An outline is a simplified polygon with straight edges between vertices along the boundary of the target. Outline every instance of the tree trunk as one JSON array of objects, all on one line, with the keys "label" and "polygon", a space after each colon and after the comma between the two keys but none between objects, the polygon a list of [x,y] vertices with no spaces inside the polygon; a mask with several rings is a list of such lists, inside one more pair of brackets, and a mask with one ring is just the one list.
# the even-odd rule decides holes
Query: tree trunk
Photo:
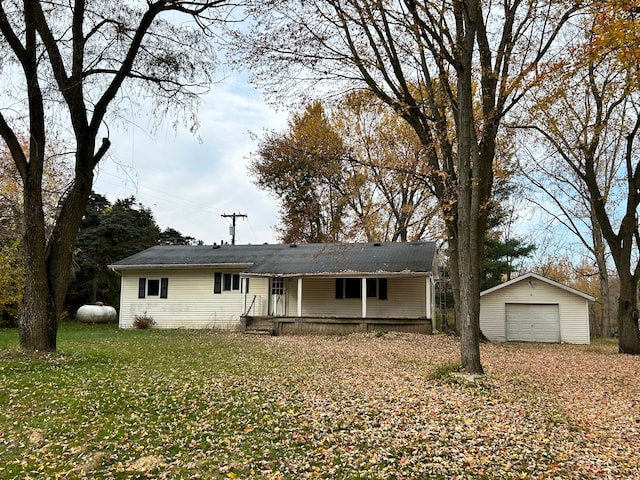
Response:
[{"label": "tree trunk", "polygon": [[90,288],[89,303],[94,304],[97,302],[97,296],[98,284],[97,273],[93,271],[93,276],[91,280]]},{"label": "tree trunk", "polygon": [[461,262],[460,296],[461,300],[460,309],[460,313],[461,361],[463,369],[467,372],[472,373],[482,374],[483,370],[480,359],[480,352],[479,345],[480,341],[479,328],[479,289],[477,280],[473,277],[474,263],[473,257],[465,257]]},{"label": "tree trunk", "polygon": [[42,184],[45,154],[46,136],[46,127],[42,92],[38,81],[37,60],[38,45],[33,13],[39,5],[35,2],[25,2],[25,47],[20,52],[19,58],[27,81],[29,108],[29,126],[30,134],[28,159],[18,142],[14,132],[10,130],[4,119],[2,127],[3,137],[10,147],[23,183],[23,195],[25,222],[25,285],[23,297],[23,307],[19,322],[20,347],[25,350],[55,351],[56,347],[57,326],[50,316],[49,290],[50,286],[47,269],[46,235],[42,196]]},{"label": "tree trunk", "polygon": [[449,263],[449,272],[452,294],[453,294],[454,328],[456,335],[460,335],[460,294],[460,277],[458,265],[460,261],[457,238],[457,234],[450,233],[448,241]]},{"label": "tree trunk", "polygon": [[601,252],[596,246],[596,260],[598,267],[598,272],[600,292],[600,297],[601,303],[600,307],[601,325],[601,336],[604,338],[609,338],[612,336],[611,329],[610,295],[609,292],[609,281],[606,263],[603,249]]},{"label": "tree trunk", "polygon": [[609,287],[607,265],[605,254],[605,245],[600,224],[597,218],[593,205],[591,205],[591,215],[592,233],[594,253],[598,269],[601,303],[600,307],[601,323],[601,331],[599,332],[603,338],[611,338],[611,323],[610,312]]},{"label": "tree trunk", "polygon": [[[23,305],[19,323],[20,349],[35,351],[55,351],[57,330],[56,325],[50,317],[49,290],[46,263],[45,232],[45,224],[39,185],[29,186],[24,187],[25,242],[25,285],[23,297]],[[27,182],[38,183],[38,179],[30,175]]]},{"label": "tree trunk", "polygon": [[609,280],[606,268],[604,270],[600,270],[599,273],[601,301],[600,309],[602,326],[602,338],[612,338],[611,325],[611,316],[610,301]]},{"label": "tree trunk", "polygon": [[[55,351],[57,347],[57,335],[60,317],[64,309],[64,302],[68,286],[71,279],[71,267],[74,244],[91,191],[93,175],[91,162],[86,160],[94,157],[93,152],[94,142],[89,141],[79,150],[80,164],[86,168],[77,168],[73,185],[63,202],[54,227],[47,242],[46,237],[41,188],[42,173],[32,172],[28,175],[24,191],[26,225],[25,234],[25,249],[26,261],[23,309],[19,325],[20,347],[24,350],[32,350]],[[44,144],[46,136],[42,134],[40,143]]]},{"label": "tree trunk", "polygon": [[473,1],[465,2],[458,13],[460,22],[465,28],[457,70],[457,91],[458,109],[456,116],[456,124],[458,137],[457,224],[458,275],[460,291],[459,316],[458,320],[461,340],[461,365],[465,372],[483,374],[483,369],[480,361],[479,338],[480,270],[483,254],[482,249],[478,249],[479,237],[483,240],[484,230],[479,231],[479,206],[485,199],[480,200],[481,192],[480,183],[474,176],[479,160],[474,118],[473,97],[472,63],[476,32],[478,5]]},{"label": "tree trunk", "polygon": [[626,353],[636,355],[640,355],[640,326],[639,321],[640,315],[637,307],[638,303],[637,287],[638,287],[636,279],[633,275],[629,274],[620,276],[620,295],[618,301],[618,307],[617,318],[619,341],[619,349],[620,353]]},{"label": "tree trunk", "polygon": [[[72,275],[73,248],[91,192],[93,177],[92,167],[89,161],[89,166],[83,169],[77,169],[73,186],[64,200],[54,229],[49,240],[47,248],[47,270],[50,288],[50,315],[57,325],[64,310],[66,294]],[[81,152],[85,151],[83,159],[92,159],[94,142],[87,142]]]}]

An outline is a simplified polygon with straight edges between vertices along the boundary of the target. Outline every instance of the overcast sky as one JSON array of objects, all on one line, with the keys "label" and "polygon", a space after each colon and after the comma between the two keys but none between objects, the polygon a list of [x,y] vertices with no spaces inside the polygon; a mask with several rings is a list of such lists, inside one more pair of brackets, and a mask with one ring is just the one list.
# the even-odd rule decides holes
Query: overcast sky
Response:
[{"label": "overcast sky", "polygon": [[150,129],[144,116],[131,120],[139,126],[120,132],[111,131],[111,157],[101,162],[94,185],[94,192],[105,195],[110,201],[134,195],[137,201],[150,208],[161,230],[170,227],[209,244],[230,241],[229,228],[232,219],[221,218],[221,214],[242,213],[248,216],[237,220],[236,244],[276,243],[273,227],[277,224],[278,208],[276,201],[253,185],[247,169],[249,155],[256,150],[257,144],[250,133],[261,135],[265,129],[284,130],[288,116],[287,112],[279,112],[267,105],[261,94],[243,80],[240,75],[232,75],[213,86],[200,108],[200,128],[195,136],[184,128],[175,132],[169,119],[153,137],[147,133]]},{"label": "overcast sky", "polygon": [[[231,220],[220,215],[236,213],[248,215],[237,220],[236,243],[241,244],[277,243],[274,228],[278,221],[278,205],[275,199],[258,189],[253,183],[247,168],[250,154],[257,149],[256,135],[260,138],[266,128],[281,131],[286,127],[289,114],[286,110],[277,111],[266,103],[260,92],[246,82],[241,74],[230,74],[220,83],[213,85],[209,94],[205,97],[199,113],[200,127],[195,135],[183,128],[176,132],[171,125],[173,119],[167,119],[158,132],[152,135],[145,111],[130,120],[132,125],[127,131],[110,131],[111,145],[110,156],[101,162],[94,184],[94,191],[107,197],[111,202],[134,195],[138,202],[151,209],[155,219],[162,230],[169,227],[209,244],[232,241],[229,231]],[[532,225],[538,225],[524,210],[514,226],[517,234],[530,238]]]}]

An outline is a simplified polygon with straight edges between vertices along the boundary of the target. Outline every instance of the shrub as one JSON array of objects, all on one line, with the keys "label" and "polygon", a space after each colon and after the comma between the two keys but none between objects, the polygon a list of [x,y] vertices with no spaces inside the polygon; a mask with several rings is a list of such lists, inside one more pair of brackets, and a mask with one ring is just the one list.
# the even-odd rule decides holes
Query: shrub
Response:
[{"label": "shrub", "polygon": [[144,314],[135,316],[133,324],[135,328],[140,329],[147,329],[152,327],[155,323],[154,318],[144,313]]}]

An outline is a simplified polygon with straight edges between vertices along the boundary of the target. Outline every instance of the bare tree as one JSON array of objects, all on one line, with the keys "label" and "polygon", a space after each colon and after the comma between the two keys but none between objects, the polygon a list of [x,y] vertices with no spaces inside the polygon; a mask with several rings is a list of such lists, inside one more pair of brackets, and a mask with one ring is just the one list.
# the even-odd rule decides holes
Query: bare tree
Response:
[{"label": "bare tree", "polygon": [[484,237],[494,174],[493,167],[498,131],[504,116],[520,99],[527,87],[537,76],[538,69],[557,38],[558,31],[576,10],[576,6],[549,0],[518,0],[495,3],[476,0],[415,1],[384,2],[377,0],[291,0],[287,1],[251,2],[248,12],[259,19],[254,30],[242,39],[247,49],[241,61],[249,64],[268,91],[285,95],[322,83],[325,90],[334,82],[342,89],[367,88],[397,112],[415,131],[426,151],[430,188],[439,200],[447,229],[456,314],[460,323],[462,367],[469,372],[482,372],[479,345],[479,296]]},{"label": "bare tree", "polygon": [[[4,61],[0,72],[7,83],[19,79],[12,87],[13,98],[4,97],[5,104],[0,113],[0,133],[15,163],[24,187],[26,280],[20,326],[20,345],[25,350],[56,350],[58,323],[70,277],[72,249],[92,186],[94,170],[109,149],[111,142],[107,133],[99,142],[98,137],[121,99],[133,102],[141,96],[154,102],[154,114],[161,116],[170,112],[181,112],[188,116],[194,114],[199,94],[210,85],[210,73],[215,64],[213,49],[203,33],[217,20],[211,16],[228,6],[226,1],[183,1],[173,0],[110,2],[98,0],[78,0],[66,2],[26,0],[0,1],[0,47]],[[43,172],[46,150],[52,125],[68,128],[73,162],[73,181],[61,200],[52,232],[46,233],[43,209]],[[18,135],[24,129],[29,133],[29,146],[23,149]],[[163,18],[167,13],[181,18],[180,23]]]},{"label": "bare tree", "polygon": [[[536,209],[549,217],[551,222],[561,225],[577,239],[582,248],[597,265],[600,286],[601,308],[599,313],[602,319],[602,336],[611,337],[608,289],[609,273],[606,247],[599,224],[590,200],[590,195],[583,183],[571,171],[566,169],[566,165],[562,159],[558,160],[558,155],[549,152],[541,153],[538,136],[550,135],[550,131],[544,128],[538,132],[521,135],[522,147],[519,151],[521,175],[534,187],[529,200],[535,205]],[[564,116],[569,128],[584,128],[590,121],[589,114],[578,117]],[[555,148],[560,148],[565,156],[580,156],[583,152],[575,145],[562,147],[557,143]],[[563,90],[558,98],[571,91],[573,96],[576,90]],[[547,115],[534,115],[539,120],[543,122]],[[532,150],[526,147],[529,142],[537,146]],[[573,104],[576,98],[564,98]],[[613,177],[609,177],[608,181],[610,190]]]},{"label": "bare tree", "polygon": [[593,22],[577,35],[571,58],[536,93],[537,102],[529,123],[523,125],[543,147],[533,154],[536,161],[529,165],[527,176],[551,203],[547,210],[581,241],[594,258],[598,268],[602,301],[603,336],[610,336],[607,245],[620,279],[620,295],[618,304],[617,323],[620,351],[640,355],[640,339],[637,320],[637,293],[640,268],[639,236],[636,211],[640,202],[640,164],[637,160],[636,139],[640,125],[640,99],[633,74],[620,66],[611,49],[593,48]]}]

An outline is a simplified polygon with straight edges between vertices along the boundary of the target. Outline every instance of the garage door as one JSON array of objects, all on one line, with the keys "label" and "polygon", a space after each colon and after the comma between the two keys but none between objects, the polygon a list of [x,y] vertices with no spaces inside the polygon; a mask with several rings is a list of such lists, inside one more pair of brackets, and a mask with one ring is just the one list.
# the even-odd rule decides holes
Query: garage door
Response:
[{"label": "garage door", "polygon": [[506,321],[507,341],[551,342],[549,343],[560,342],[559,313],[559,305],[537,304],[506,304]]}]

